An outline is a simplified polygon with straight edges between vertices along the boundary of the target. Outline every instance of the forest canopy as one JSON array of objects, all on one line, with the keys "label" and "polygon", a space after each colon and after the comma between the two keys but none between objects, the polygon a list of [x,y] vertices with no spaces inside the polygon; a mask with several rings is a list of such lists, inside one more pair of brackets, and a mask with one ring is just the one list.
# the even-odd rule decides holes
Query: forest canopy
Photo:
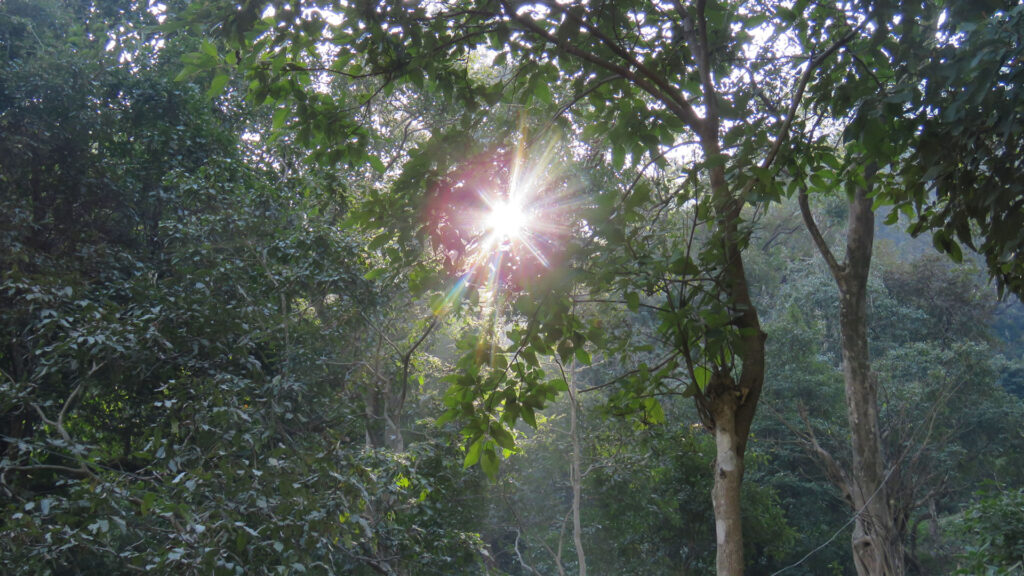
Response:
[{"label": "forest canopy", "polygon": [[649,575],[654,574],[1015,574],[1024,568],[1024,278],[1022,3],[1012,2],[539,1],[463,0],[428,2],[6,0],[0,6],[0,569],[4,573]]}]

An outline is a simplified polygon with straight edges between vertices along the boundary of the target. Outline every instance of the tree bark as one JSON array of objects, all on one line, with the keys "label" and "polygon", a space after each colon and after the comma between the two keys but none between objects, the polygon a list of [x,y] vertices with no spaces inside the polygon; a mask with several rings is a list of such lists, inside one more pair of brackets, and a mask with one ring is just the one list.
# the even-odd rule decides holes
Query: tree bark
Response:
[{"label": "tree bark", "polygon": [[744,562],[740,496],[744,465],[743,452],[737,449],[741,443],[737,433],[735,416],[736,398],[727,392],[726,396],[719,399],[715,403],[716,408],[714,412],[715,424],[714,434],[716,446],[715,474],[712,496],[716,528],[716,569],[718,575],[739,576],[743,574]]},{"label": "tree bark", "polygon": [[[704,394],[697,397],[710,421],[705,423],[715,435],[716,451],[712,496],[716,525],[716,572],[718,576],[741,576],[744,572],[744,559],[741,510],[741,487],[743,478],[745,449],[764,380],[765,352],[765,335],[761,330],[756,309],[750,297],[741,253],[742,239],[738,226],[743,203],[734,196],[727,185],[723,167],[711,169],[710,179],[715,205],[717,225],[721,236],[724,261],[722,279],[726,297],[735,314],[733,324],[740,330],[734,353],[741,361],[738,383],[724,366],[716,367]],[[717,129],[711,125],[704,141],[705,155],[716,158],[720,153],[716,135]]]},{"label": "tree bark", "polygon": [[[809,231],[837,283],[840,295],[840,323],[844,385],[850,431],[851,463],[848,486],[851,507],[856,516],[851,544],[858,576],[901,576],[904,572],[904,553],[901,531],[895,521],[895,512],[886,483],[886,463],[881,441],[877,395],[877,382],[871,371],[867,323],[868,313],[867,290],[874,236],[874,214],[871,207],[870,185],[857,189],[849,207],[845,261],[841,264],[837,262],[821,235],[809,211],[806,195],[800,197],[801,211]],[[865,178],[870,184],[876,169],[872,166],[866,170]]]},{"label": "tree bark", "polygon": [[574,377],[570,377],[569,381],[570,419],[570,433],[573,450],[570,465],[570,479],[572,491],[572,506],[573,540],[578,562],[578,576],[587,576],[586,558],[582,540],[581,509],[582,476],[581,467],[581,448],[580,433],[578,424],[579,406]]},{"label": "tree bark", "polygon": [[871,371],[867,330],[867,287],[874,233],[874,216],[866,189],[860,187],[850,205],[847,240],[847,267],[838,281],[840,292],[840,324],[841,328],[844,383],[851,437],[852,463],[852,493],[853,507],[858,514],[853,531],[852,544],[855,563],[859,576],[898,576],[904,574],[902,541],[894,523],[894,516],[885,481],[885,458],[881,444],[877,397],[877,383]]}]

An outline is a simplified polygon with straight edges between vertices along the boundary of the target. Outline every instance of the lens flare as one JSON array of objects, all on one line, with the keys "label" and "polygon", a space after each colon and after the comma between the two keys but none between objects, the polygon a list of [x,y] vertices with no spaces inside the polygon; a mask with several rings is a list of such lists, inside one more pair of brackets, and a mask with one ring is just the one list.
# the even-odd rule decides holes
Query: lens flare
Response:
[{"label": "lens flare", "polygon": [[549,275],[559,273],[578,211],[582,204],[581,181],[563,170],[563,161],[557,153],[557,142],[549,141],[528,147],[522,143],[490,150],[468,159],[437,183],[425,207],[425,223],[431,242],[444,269],[458,280],[444,299],[443,309],[450,309],[473,292],[493,311],[503,303],[546,283]]},{"label": "lens flare", "polygon": [[513,199],[508,201],[499,201],[490,206],[485,218],[485,226],[498,242],[509,241],[519,239],[526,230],[528,225],[528,217],[520,203]]}]

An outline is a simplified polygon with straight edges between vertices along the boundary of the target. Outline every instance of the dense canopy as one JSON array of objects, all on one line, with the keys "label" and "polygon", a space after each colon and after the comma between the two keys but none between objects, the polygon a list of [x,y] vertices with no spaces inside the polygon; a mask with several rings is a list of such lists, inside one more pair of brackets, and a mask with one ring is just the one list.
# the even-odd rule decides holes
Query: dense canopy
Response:
[{"label": "dense canopy", "polygon": [[1024,6],[1017,2],[537,1],[6,0],[0,11],[0,571],[46,574],[615,574],[1011,574],[1024,568],[1024,284],[1020,254],[1024,242],[1022,41]]}]

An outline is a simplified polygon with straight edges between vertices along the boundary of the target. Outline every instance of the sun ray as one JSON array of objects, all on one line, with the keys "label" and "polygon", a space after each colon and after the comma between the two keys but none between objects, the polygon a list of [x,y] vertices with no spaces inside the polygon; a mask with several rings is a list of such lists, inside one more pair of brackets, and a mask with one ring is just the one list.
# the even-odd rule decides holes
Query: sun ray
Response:
[{"label": "sun ray", "polygon": [[512,147],[488,152],[468,161],[442,181],[428,205],[428,214],[432,240],[447,269],[457,277],[455,284],[445,295],[445,310],[458,307],[458,301],[473,291],[484,316],[495,316],[521,293],[530,291],[543,277],[557,272],[565,257],[568,241],[577,223],[578,210],[585,204],[579,186],[581,182],[561,170],[557,142],[550,141],[537,145],[528,145],[522,139]]}]

